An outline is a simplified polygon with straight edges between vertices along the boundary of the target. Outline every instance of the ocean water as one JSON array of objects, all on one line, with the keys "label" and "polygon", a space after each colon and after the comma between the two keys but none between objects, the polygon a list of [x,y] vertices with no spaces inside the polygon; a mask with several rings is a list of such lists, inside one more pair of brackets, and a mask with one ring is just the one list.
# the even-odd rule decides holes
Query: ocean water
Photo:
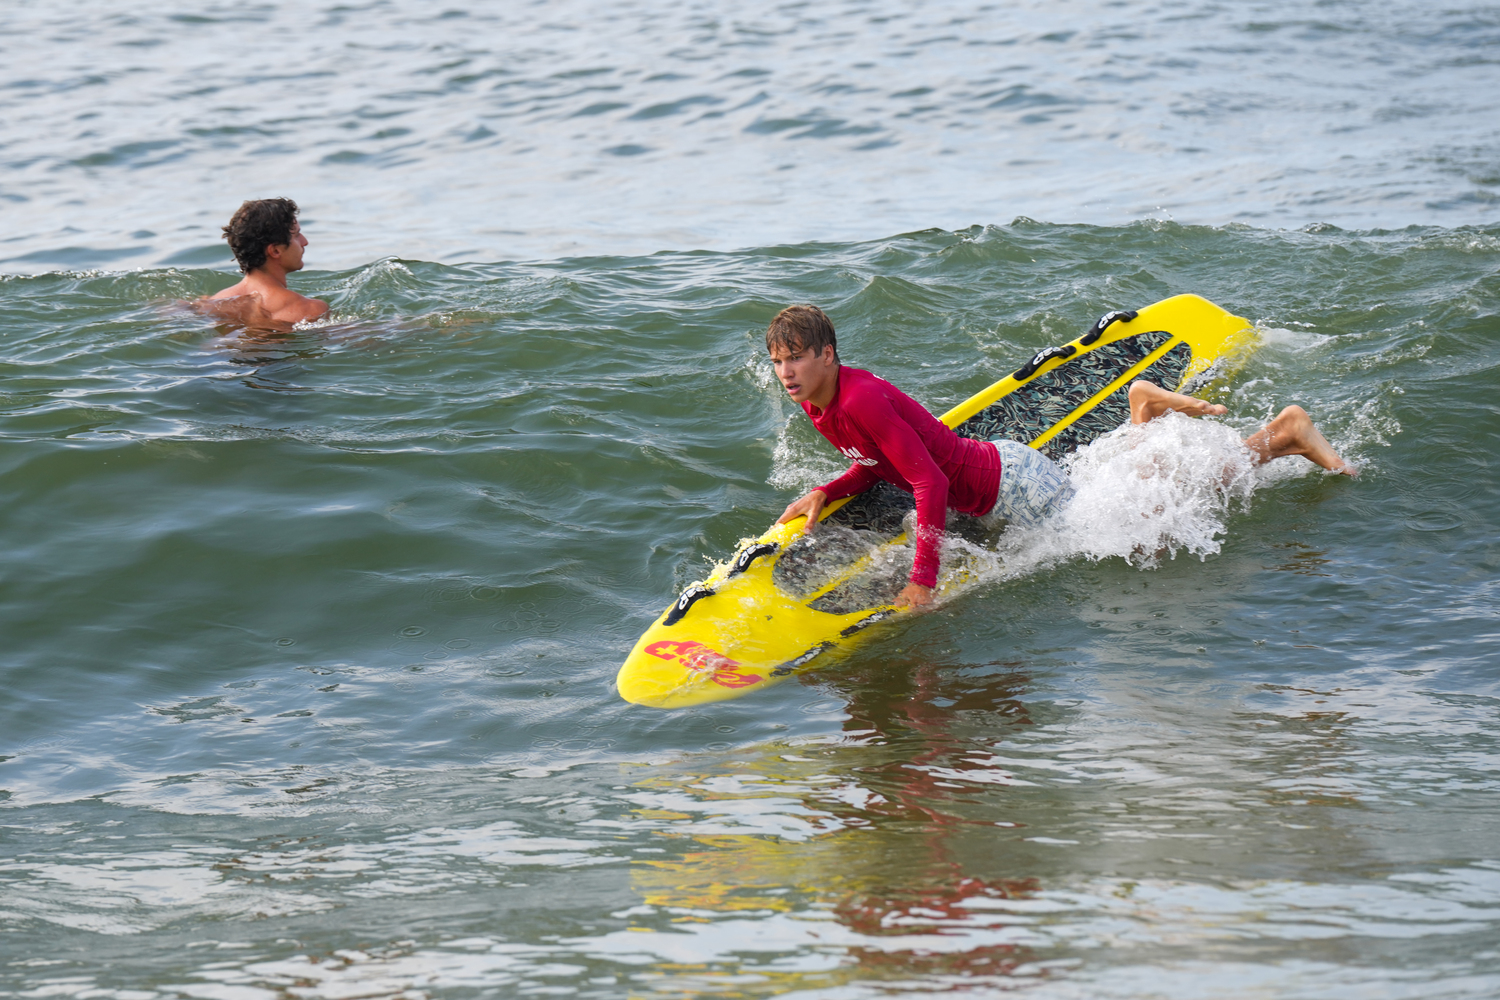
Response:
[{"label": "ocean water", "polygon": [[[130,1000],[516,996],[876,998],[943,994],[1059,998],[1500,996],[1500,692],[1494,442],[1500,434],[1500,153],[1494,5],[1184,3],[797,6],[746,12],[710,3],[168,7],[99,2],[0,10],[0,815],[0,996]],[[732,702],[670,714],[624,704],[612,677],[637,636],[679,590],[839,463],[769,378],[760,333],[781,305],[813,300],[836,320],[845,361],[884,374],[939,412],[1112,309],[1182,292],[1200,293],[1257,325],[1255,348],[1204,391],[1230,414],[1121,432],[1074,458],[1081,502],[1063,520],[970,552],[981,581],[818,672]],[[235,280],[214,233],[243,197],[285,194],[303,204],[309,266],[292,284],[332,303],[327,323],[272,335],[218,327],[181,304]],[[1234,442],[1291,401],[1306,406],[1361,477],[1329,477],[1299,458],[1244,469]]]},{"label": "ocean water", "polygon": [[1358,228],[1491,223],[1500,215],[1499,12],[1493,3],[1147,0],[790,3],[749,8],[716,0],[585,0],[516,4],[361,2],[152,5],[133,0],[62,0],[0,9],[0,265],[11,271],[227,262],[218,228],[243,198],[290,195],[304,204],[314,266],[350,268],[387,256],[455,263],[877,239],[907,231],[1005,223],[1019,215],[1056,222],[1116,225],[1145,219],[1297,228],[1313,222]]}]

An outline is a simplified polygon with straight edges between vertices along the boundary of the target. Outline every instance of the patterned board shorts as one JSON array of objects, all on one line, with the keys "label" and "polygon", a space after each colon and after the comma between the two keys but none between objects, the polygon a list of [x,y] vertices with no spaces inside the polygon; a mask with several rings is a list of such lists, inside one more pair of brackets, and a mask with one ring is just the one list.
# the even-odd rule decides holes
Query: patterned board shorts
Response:
[{"label": "patterned board shorts", "polygon": [[1003,521],[1025,527],[1035,526],[1047,516],[1062,508],[1074,495],[1075,488],[1067,472],[1059,465],[1035,449],[1017,441],[997,438],[992,440],[1002,460],[1002,475],[996,504],[984,519],[990,522]]}]

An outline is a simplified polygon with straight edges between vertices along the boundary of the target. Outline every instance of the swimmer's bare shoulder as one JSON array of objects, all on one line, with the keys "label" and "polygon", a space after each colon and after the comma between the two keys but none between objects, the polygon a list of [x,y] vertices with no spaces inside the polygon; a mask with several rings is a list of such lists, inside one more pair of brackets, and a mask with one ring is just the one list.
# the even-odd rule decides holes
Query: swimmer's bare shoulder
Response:
[{"label": "swimmer's bare shoulder", "polygon": [[192,305],[199,311],[223,319],[254,326],[270,325],[279,326],[290,326],[319,319],[327,315],[329,307],[325,301],[304,296],[289,289],[273,286],[261,288],[252,276],[211,296],[196,300]]},{"label": "swimmer's bare shoulder", "polygon": [[254,291],[246,288],[247,280],[242,281],[211,296],[196,299],[190,303],[191,307],[201,313],[223,320],[247,326],[262,326],[273,322],[269,313],[263,308],[261,296]]}]

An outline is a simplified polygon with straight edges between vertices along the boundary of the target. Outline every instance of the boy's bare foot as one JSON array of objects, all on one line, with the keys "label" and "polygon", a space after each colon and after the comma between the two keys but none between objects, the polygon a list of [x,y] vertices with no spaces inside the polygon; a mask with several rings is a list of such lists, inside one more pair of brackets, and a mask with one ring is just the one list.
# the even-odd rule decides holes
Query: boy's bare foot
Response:
[{"label": "boy's bare foot", "polygon": [[1263,429],[1245,440],[1246,444],[1262,463],[1288,455],[1302,455],[1327,470],[1343,475],[1358,476],[1357,470],[1341,458],[1314,424],[1304,409],[1296,405],[1289,405]]},{"label": "boy's bare foot", "polygon": [[1132,424],[1145,423],[1170,411],[1180,412],[1190,416],[1224,415],[1228,407],[1212,403],[1187,395],[1166,390],[1146,380],[1136,380],[1130,385],[1128,392]]}]

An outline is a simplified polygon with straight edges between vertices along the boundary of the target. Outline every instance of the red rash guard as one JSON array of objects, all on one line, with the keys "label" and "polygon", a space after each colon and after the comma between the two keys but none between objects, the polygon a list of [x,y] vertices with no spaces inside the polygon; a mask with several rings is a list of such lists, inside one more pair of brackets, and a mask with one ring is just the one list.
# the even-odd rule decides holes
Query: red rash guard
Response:
[{"label": "red rash guard", "polygon": [[822,411],[805,401],[801,405],[821,434],[853,463],[847,472],[822,488],[830,502],[868,490],[880,479],[915,495],[918,525],[915,557],[910,582],[935,587],[939,563],[939,546],[948,507],[978,516],[987,513],[996,501],[1001,475],[1001,460],[993,444],[961,437],[893,385],[864,370],[841,366],[834,400]]}]

